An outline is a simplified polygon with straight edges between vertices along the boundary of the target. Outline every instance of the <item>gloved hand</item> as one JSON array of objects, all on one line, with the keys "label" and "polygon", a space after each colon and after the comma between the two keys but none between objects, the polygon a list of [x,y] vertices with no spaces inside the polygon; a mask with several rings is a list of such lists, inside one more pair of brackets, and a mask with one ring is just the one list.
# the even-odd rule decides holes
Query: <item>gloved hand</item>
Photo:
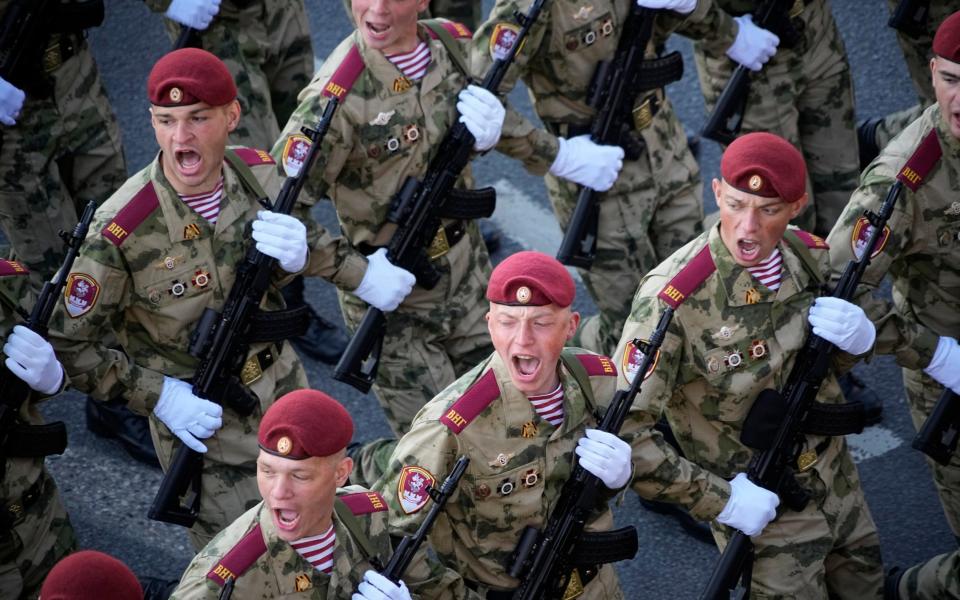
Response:
[{"label": "gloved hand", "polygon": [[475,138],[474,150],[482,152],[493,148],[499,140],[505,115],[505,107],[495,95],[483,88],[475,85],[470,85],[461,91],[458,97],[457,110],[461,114],[459,121],[463,123]]},{"label": "gloved hand", "polygon": [[160,397],[153,411],[154,415],[161,421],[187,446],[199,453],[205,453],[208,449],[199,439],[210,438],[222,425],[222,407],[217,404],[195,396],[190,385],[183,381],[165,376]]},{"label": "gloved hand", "polygon": [[25,99],[25,93],[21,90],[0,77],[0,123],[9,126],[14,126],[21,110]]},{"label": "gloved hand", "polygon": [[766,62],[776,53],[776,49],[779,43],[779,37],[767,30],[757,26],[753,23],[751,14],[734,17],[739,26],[737,35],[733,43],[726,51],[727,57],[753,71],[759,71]]},{"label": "gloved hand", "polygon": [[622,488],[628,482],[631,472],[631,446],[615,435],[598,429],[585,429],[585,435],[578,442],[575,452],[580,458],[580,465],[589,472],[601,479],[606,487],[614,490]]},{"label": "gloved hand", "polygon": [[611,189],[623,165],[624,151],[618,146],[599,145],[590,140],[590,135],[581,135],[569,139],[559,138],[559,150],[556,158],[549,170],[551,174],[601,192]]},{"label": "gloved hand", "polygon": [[308,256],[308,252],[306,236],[306,228],[303,223],[293,216],[269,211],[261,210],[252,225],[253,231],[252,236],[256,242],[256,248],[262,253],[277,259],[282,269],[289,273],[296,273],[304,269]]},{"label": "gloved hand", "polygon": [[873,346],[876,335],[875,327],[859,306],[836,297],[821,297],[816,299],[808,314],[808,321],[813,328],[813,333],[832,343],[845,352],[855,355],[863,354]]},{"label": "gloved hand", "polygon": [[352,594],[352,600],[411,600],[411,596],[402,579],[399,585],[395,585],[387,578],[373,570],[369,570],[365,572],[364,577],[357,589],[357,593]]},{"label": "gloved hand", "polygon": [[63,378],[63,370],[62,366],[56,357],[52,346],[41,336],[27,327],[20,325],[16,325],[3,346],[3,351],[6,355],[5,365],[15,375],[26,383],[32,389],[43,394],[49,395],[57,392],[60,388]]},{"label": "gloved hand", "polygon": [[689,14],[696,8],[697,0],[636,0],[637,5],[642,8],[670,10],[683,14]]},{"label": "gloved hand", "polygon": [[939,340],[934,356],[930,363],[924,370],[928,375],[957,394],[960,394],[960,348],[954,338],[942,336]]},{"label": "gloved hand", "polygon": [[360,284],[353,293],[369,304],[384,312],[394,311],[411,291],[417,280],[414,275],[402,268],[393,265],[387,258],[385,248],[380,248],[368,257],[368,267]]},{"label": "gloved hand", "polygon": [[776,509],[780,501],[777,495],[751,482],[744,473],[739,473],[730,481],[731,495],[723,510],[717,518],[718,522],[739,530],[749,536],[759,535],[769,522],[776,517]]},{"label": "gloved hand", "polygon": [[221,0],[173,0],[164,14],[169,18],[187,27],[199,30],[205,30],[219,11]]}]

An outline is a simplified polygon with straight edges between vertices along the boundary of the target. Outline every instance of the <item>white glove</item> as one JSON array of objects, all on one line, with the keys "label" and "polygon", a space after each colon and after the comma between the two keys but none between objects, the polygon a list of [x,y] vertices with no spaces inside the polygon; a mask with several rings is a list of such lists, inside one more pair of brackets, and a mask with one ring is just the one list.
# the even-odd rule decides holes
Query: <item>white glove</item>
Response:
[{"label": "white glove", "polygon": [[6,355],[5,365],[15,375],[26,383],[32,389],[43,394],[49,395],[59,391],[63,378],[63,369],[56,357],[53,348],[42,336],[22,325],[16,325],[3,346],[3,351]]},{"label": "white glove", "polygon": [[580,439],[575,450],[576,455],[580,457],[579,463],[583,468],[603,481],[607,488],[615,490],[621,488],[627,484],[631,473],[631,446],[611,433],[596,429],[585,429],[585,436]]},{"label": "white glove", "polygon": [[733,43],[726,51],[727,57],[753,71],[759,71],[762,67],[776,52],[779,41],[778,36],[754,24],[750,14],[734,17],[739,26],[737,35]]},{"label": "white glove", "polygon": [[875,327],[859,306],[836,297],[821,297],[816,299],[808,314],[808,321],[813,328],[814,334],[832,343],[845,352],[855,355],[860,355],[868,351],[873,346],[876,335]]},{"label": "white glove", "polygon": [[222,407],[217,404],[195,396],[190,385],[183,381],[165,376],[160,397],[153,411],[154,415],[161,421],[187,446],[199,453],[206,453],[207,447],[198,439],[210,438],[222,425]]},{"label": "white glove", "polygon": [[636,0],[636,4],[642,8],[670,10],[683,14],[690,14],[695,8],[698,0]]},{"label": "white glove", "polygon": [[253,231],[252,236],[256,242],[256,248],[262,253],[277,259],[282,269],[289,273],[296,273],[302,270],[306,264],[308,253],[306,234],[306,226],[296,218],[290,215],[263,210],[258,212],[258,216],[252,225]]},{"label": "white glove", "polygon": [[385,248],[380,248],[368,257],[368,267],[360,284],[353,293],[369,304],[384,312],[394,311],[411,291],[417,280],[414,275],[402,268],[393,265],[387,258]]},{"label": "white glove", "polygon": [[776,508],[780,502],[777,495],[751,482],[744,473],[738,473],[734,479],[730,481],[731,493],[729,500],[716,520],[720,523],[737,529],[749,536],[759,535],[769,522],[776,517]]},{"label": "white glove", "polygon": [[590,140],[590,135],[582,135],[568,139],[559,138],[559,150],[556,158],[549,170],[551,174],[601,192],[608,190],[613,186],[623,165],[624,151],[618,146],[599,145]]},{"label": "white glove", "polygon": [[25,99],[25,93],[21,90],[0,77],[0,123],[9,126],[14,126],[21,110]]},{"label": "white glove", "polygon": [[960,348],[954,338],[942,336],[939,340],[934,356],[930,363],[924,370],[928,375],[957,394],[960,394]]},{"label": "white glove", "polygon": [[411,600],[411,596],[402,579],[399,585],[396,585],[384,576],[372,570],[365,571],[364,577],[357,589],[357,593],[352,594],[352,600]]},{"label": "white glove", "polygon": [[221,0],[173,0],[164,15],[185,26],[199,30],[205,30],[210,24],[214,17],[218,14]]},{"label": "white glove", "polygon": [[505,115],[505,107],[495,95],[483,88],[475,85],[470,85],[459,93],[457,106],[457,110],[461,114],[459,121],[463,123],[475,138],[474,150],[482,152],[493,148],[499,140]]}]

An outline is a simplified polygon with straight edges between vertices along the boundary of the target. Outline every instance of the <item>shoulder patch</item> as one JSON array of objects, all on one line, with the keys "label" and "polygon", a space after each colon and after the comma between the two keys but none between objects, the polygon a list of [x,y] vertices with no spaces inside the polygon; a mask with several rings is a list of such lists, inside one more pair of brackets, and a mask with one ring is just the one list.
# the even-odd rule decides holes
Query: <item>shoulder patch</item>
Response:
[{"label": "shoulder patch", "polygon": [[659,293],[658,297],[671,307],[675,309],[715,271],[716,267],[709,250],[709,245],[705,245],[701,251],[675,275]]},{"label": "shoulder patch", "polygon": [[829,246],[825,240],[821,237],[811,233],[798,229],[792,229],[793,233],[810,249],[829,249]]},{"label": "shoulder patch", "polygon": [[496,399],[501,394],[492,368],[463,393],[463,395],[451,405],[440,421],[456,434],[461,433],[471,421]]},{"label": "shoulder patch", "polygon": [[347,507],[353,514],[358,516],[388,510],[384,499],[378,492],[371,491],[346,494],[338,497]]},{"label": "shoulder patch", "polygon": [[275,161],[269,153],[261,149],[249,148],[234,148],[232,151],[249,166],[254,166],[268,164],[275,164]]},{"label": "shoulder patch", "polygon": [[323,90],[322,95],[329,97],[336,97],[341,102],[365,68],[362,56],[356,46],[353,44],[344,59],[330,78]]},{"label": "shoulder patch", "polygon": [[0,277],[22,275],[26,275],[30,273],[26,266],[19,262],[12,260],[0,259]]},{"label": "shoulder patch", "polygon": [[[468,27],[460,23],[444,19],[435,19],[435,21],[441,25],[445,29],[456,39],[472,39],[473,33]],[[431,28],[427,27],[427,32],[432,39],[438,39],[437,35]]]},{"label": "shoulder patch", "polygon": [[267,550],[261,531],[260,525],[258,524],[249,531],[236,545],[227,552],[207,574],[207,578],[220,586],[224,586],[228,578],[238,579]]},{"label": "shoulder patch", "polygon": [[932,129],[924,138],[897,175],[897,179],[914,192],[919,188],[932,168],[941,159],[942,151],[935,128]]},{"label": "shoulder patch", "polygon": [[429,491],[431,487],[436,485],[436,477],[425,468],[414,465],[403,466],[400,473],[397,490],[399,503],[405,514],[412,514],[423,508],[431,498]]},{"label": "shoulder patch", "polygon": [[119,247],[127,238],[159,205],[159,200],[152,182],[149,182],[120,209],[110,222],[101,230],[101,234],[109,241]]},{"label": "shoulder patch", "polygon": [[617,371],[615,366],[610,358],[602,355],[592,354],[578,354],[576,357],[584,367],[588,375],[593,376],[617,376]]}]

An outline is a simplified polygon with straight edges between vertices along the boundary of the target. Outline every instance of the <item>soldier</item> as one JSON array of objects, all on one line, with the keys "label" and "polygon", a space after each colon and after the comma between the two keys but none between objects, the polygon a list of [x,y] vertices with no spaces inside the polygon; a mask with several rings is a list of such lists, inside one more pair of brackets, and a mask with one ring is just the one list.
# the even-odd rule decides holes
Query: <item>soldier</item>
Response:
[{"label": "soldier", "polygon": [[[609,490],[623,489],[631,477],[630,446],[615,435],[597,430],[595,411],[613,398],[616,370],[608,358],[566,346],[578,326],[579,314],[570,309],[576,289],[566,268],[553,258],[537,252],[521,252],[510,256],[495,268],[486,291],[489,309],[486,319],[495,352],[428,403],[418,415],[409,433],[399,440],[380,485],[391,509],[390,526],[397,534],[415,531],[428,498],[422,487],[435,484],[465,452],[471,459],[470,465],[431,532],[431,542],[443,562],[455,570],[484,598],[508,598],[519,581],[506,573],[509,558],[525,525],[542,526],[572,470],[573,453],[580,457],[580,465],[600,478]],[[585,598],[624,598],[611,565],[584,572]],[[600,500],[586,528],[594,532],[612,528],[612,514],[604,499]]]},{"label": "soldier", "polygon": [[[333,94],[341,100],[305,189],[314,199],[330,195],[345,237],[334,246],[344,265],[331,280],[337,285],[342,312],[349,327],[355,330],[369,305],[390,313],[374,390],[396,436],[404,433],[423,404],[490,351],[484,331],[482,297],[491,265],[474,218],[445,218],[429,251],[429,268],[435,268],[442,277],[431,289],[414,284],[414,276],[388,262],[385,248],[395,228],[386,222],[391,200],[408,176],[422,177],[444,134],[459,118],[476,138],[475,150],[488,151],[499,139],[505,110],[495,96],[474,85],[466,89],[469,75],[464,55],[471,34],[460,25],[447,21],[417,22],[417,13],[425,7],[427,0],[355,0],[351,6],[358,29],[337,47],[299,98],[300,102],[272,153],[285,165],[296,149],[301,126],[314,126]],[[470,188],[473,181],[468,168],[457,187]],[[312,258],[305,274],[316,274],[317,261]]]},{"label": "soldier", "polygon": [[[719,210],[719,224],[692,241],[647,275],[640,285],[615,358],[621,366],[621,387],[635,375],[628,368],[639,363],[633,340],[651,335],[665,306],[676,310],[653,370],[648,372],[636,404],[653,417],[664,413],[686,458],[681,458],[651,427],[634,443],[634,460],[638,466],[632,487],[644,497],[681,504],[696,518],[713,521],[714,537],[722,549],[735,528],[751,536],[755,549],[752,577],[754,597],[827,598],[880,598],[882,579],[879,539],[860,487],[857,471],[843,437],[807,433],[802,453],[809,458],[795,473],[796,484],[811,495],[802,510],[785,510],[766,528],[774,513],[767,501],[774,494],[753,484],[743,473],[753,452],[740,441],[745,419],[760,391],[781,386],[807,336],[808,328],[842,350],[834,364],[844,367],[873,347],[874,326],[856,306],[835,298],[817,298],[829,269],[827,246],[821,238],[787,226],[808,204],[803,156],[787,140],[764,132],[742,135],[727,148],[721,160],[722,179],[711,182]],[[833,404],[843,401],[835,375],[829,373],[818,393],[817,402]]]},{"label": "soldier", "polygon": [[[954,151],[960,144],[960,85],[960,11],[947,18],[938,28],[932,46],[934,56],[929,63],[936,102],[889,144],[862,175],[860,184],[828,240],[834,250],[833,269],[835,275],[854,254],[858,239],[868,237],[871,228],[862,213],[866,210],[877,210],[895,180],[903,180],[903,193],[882,236],[881,251],[874,256],[858,289],[858,301],[877,326],[877,353],[893,354],[902,369],[905,390],[914,425],[920,429],[945,387],[960,393],[960,351],[956,339],[960,334],[960,293],[954,283],[960,272],[957,262],[960,227],[960,205],[955,194],[960,164]],[[954,455],[946,466],[928,459],[950,529],[960,539],[960,457]],[[872,295],[888,272],[893,280],[893,301]]]},{"label": "soldier", "polygon": [[42,600],[99,600],[106,597],[116,600],[142,600],[144,596],[140,584],[135,576],[123,562],[101,552],[90,550],[84,550],[70,555],[58,563],[50,572],[43,584],[41,594]]},{"label": "soldier", "polygon": [[936,556],[926,562],[914,566],[904,571],[896,567],[892,568],[888,574],[885,584],[884,596],[885,600],[909,599],[914,600],[939,600],[945,598],[960,598],[960,550]]},{"label": "soldier", "polygon": [[[0,453],[0,518],[0,598],[36,598],[45,577],[56,562],[75,549],[76,543],[73,530],[54,481],[44,466],[44,450],[31,449],[31,444],[45,445],[44,430],[2,432],[4,441]],[[7,369],[28,384],[33,391],[30,399],[21,406],[13,424],[17,428],[44,424],[36,402],[63,390],[66,383],[63,369],[49,343],[30,329],[16,324],[16,310],[29,310],[36,296],[32,292],[27,268],[17,262],[0,259],[0,326],[7,335],[3,349]]]},{"label": "soldier", "polygon": [[361,600],[409,600],[415,598],[462,598],[467,594],[460,577],[428,556],[425,545],[418,551],[398,586],[379,574],[373,565],[387,563],[393,552],[387,526],[387,504],[379,494],[356,486],[344,487],[353,465],[345,450],[353,434],[353,421],[342,405],[322,392],[308,389],[287,393],[267,410],[260,425],[258,436],[257,480],[262,500],[215,537],[191,562],[171,598],[175,600],[217,599],[228,580],[232,580],[234,600],[272,598],[310,590],[310,597]]},{"label": "soldier", "polygon": [[[588,90],[598,63],[613,58],[630,4],[604,1],[583,5],[572,2],[548,2],[518,53],[516,63],[500,89],[506,95],[520,76],[531,92],[536,112],[550,133],[507,120],[507,130],[527,131],[529,135],[504,140],[497,149],[524,160],[529,172],[546,176],[547,191],[561,225],[566,228],[578,196],[578,184],[606,193],[601,196],[596,260],[590,270],[579,270],[600,314],[585,320],[576,340],[579,345],[608,355],[615,347],[636,285],[642,275],[702,230],[702,187],[698,166],[686,143],[684,132],[661,88],[640,94],[635,103],[633,128],[629,135],[643,150],[627,162],[617,178],[623,151],[595,145],[587,135],[594,110],[587,105]],[[527,11],[533,0],[499,0],[474,38],[471,57],[475,71],[481,74],[517,31],[513,15],[515,11]],[[712,3],[681,0],[640,0],[640,5],[679,11],[657,13],[654,38],[648,46],[647,59],[653,56],[682,18],[692,21],[709,20]]]},{"label": "soldier", "polygon": [[[236,276],[235,266],[243,259],[254,239],[258,250],[278,260],[277,282],[303,269],[307,258],[306,228],[296,217],[261,211],[258,198],[276,196],[282,180],[276,164],[265,151],[244,148],[226,149],[227,135],[237,126],[241,114],[232,77],[219,59],[200,49],[185,49],[168,54],[154,65],[147,82],[152,124],[161,150],[156,160],[130,179],[98,210],[51,323],[52,334],[63,338],[62,355],[75,387],[101,400],[123,397],[134,412],[149,413],[152,436],[161,465],[168,468],[177,438],[199,453],[208,449],[199,439],[209,437],[210,452],[204,455],[200,516],[190,535],[195,546],[200,549],[212,536],[256,502],[255,457],[249,438],[262,413],[280,393],[306,386],[306,376],[294,351],[275,332],[287,325],[279,290],[271,287],[260,307],[271,321],[254,336],[242,370],[242,385],[229,396],[250,398],[257,403],[248,417],[194,396],[189,383],[198,362],[188,352],[190,336],[205,307],[220,310]],[[119,340],[117,348],[105,345],[104,338]],[[305,205],[296,208],[299,218],[307,218]]]}]

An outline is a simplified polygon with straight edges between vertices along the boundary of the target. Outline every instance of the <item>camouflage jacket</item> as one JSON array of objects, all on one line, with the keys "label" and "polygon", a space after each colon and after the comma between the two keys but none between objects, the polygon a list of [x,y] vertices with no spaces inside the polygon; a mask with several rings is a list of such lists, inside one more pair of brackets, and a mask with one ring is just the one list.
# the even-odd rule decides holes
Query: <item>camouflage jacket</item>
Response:
[{"label": "camouflage jacket", "polygon": [[[655,418],[664,412],[686,458],[681,458],[655,431],[648,431],[634,446],[634,462],[637,467],[633,486],[643,497],[680,503],[699,519],[714,519],[722,510],[730,496],[726,480],[745,470],[753,452],[739,441],[743,422],[759,392],[767,388],[780,389],[792,368],[796,353],[808,336],[807,314],[829,269],[827,246],[820,238],[802,232],[788,244],[789,233],[779,245],[783,258],[782,286],[773,293],[733,260],[720,237],[716,225],[676,252],[642,279],[615,356],[621,367],[620,387],[627,387],[628,365],[638,359],[631,341],[650,337],[666,304],[657,295],[671,284],[680,270],[702,252],[708,252],[716,269],[700,271],[694,280],[703,282],[687,293],[674,314],[654,369],[650,371],[635,404]],[[841,436],[831,440],[817,466],[797,477],[800,484],[815,492],[824,490],[817,477],[828,482],[837,468],[854,468]],[[828,375],[817,398],[819,402],[836,403],[844,401],[834,374]],[[805,450],[817,447],[825,438],[809,435]],[[848,368],[849,355],[841,354],[835,362]],[[802,247],[801,234],[809,247]]]},{"label": "camouflage jacket", "polygon": [[[386,473],[378,483],[391,509],[390,526],[396,534],[413,532],[426,512],[427,497],[419,492],[427,482],[438,484],[448,475],[460,455],[468,455],[471,463],[430,533],[430,540],[443,561],[468,580],[498,589],[513,589],[519,582],[506,574],[505,567],[525,525],[542,527],[572,469],[573,451],[586,428],[598,426],[594,414],[597,402],[605,406],[614,394],[616,369],[608,358],[577,349],[568,349],[572,361],[580,360],[589,378],[591,390],[584,390],[565,364],[558,366],[564,393],[564,421],[558,429],[538,417],[526,396],[513,387],[505,365],[496,353],[453,383],[420,411],[409,432],[398,441]],[[605,501],[599,504],[587,527],[591,530],[606,530],[612,528],[612,513]],[[629,416],[619,436],[629,442],[638,427]]]},{"label": "camouflage jacket", "polygon": [[[336,534],[332,571],[329,575],[315,568],[286,541],[278,537],[269,512],[263,502],[250,509],[215,537],[191,562],[170,600],[217,599],[225,577],[229,573],[236,577],[232,600],[263,600],[280,597],[325,600],[349,600],[367,571],[375,568],[370,560],[376,558],[386,564],[393,552],[387,526],[387,512],[381,496],[355,486],[340,489],[332,517]],[[422,546],[402,578],[415,599],[450,599],[468,597],[462,580],[452,571],[443,567],[436,559],[428,558],[427,546]],[[241,549],[245,536],[258,526],[261,540],[256,540],[259,552]],[[236,548],[238,553],[228,554]]]},{"label": "camouflage jacket", "polygon": [[[926,135],[935,129],[942,154],[915,193],[905,186],[888,223],[890,234],[880,253],[872,260],[863,277],[857,299],[877,326],[876,353],[895,355],[898,363],[908,368],[919,369],[928,365],[937,347],[939,335],[960,337],[960,200],[956,194],[960,177],[960,143],[945,125],[939,107],[934,104],[889,144],[861,175],[860,184],[830,235],[833,276],[838,278],[853,255],[855,243],[867,234],[861,220],[864,210],[878,211],[898,173]],[[888,272],[893,283],[892,302],[873,293]]]}]

